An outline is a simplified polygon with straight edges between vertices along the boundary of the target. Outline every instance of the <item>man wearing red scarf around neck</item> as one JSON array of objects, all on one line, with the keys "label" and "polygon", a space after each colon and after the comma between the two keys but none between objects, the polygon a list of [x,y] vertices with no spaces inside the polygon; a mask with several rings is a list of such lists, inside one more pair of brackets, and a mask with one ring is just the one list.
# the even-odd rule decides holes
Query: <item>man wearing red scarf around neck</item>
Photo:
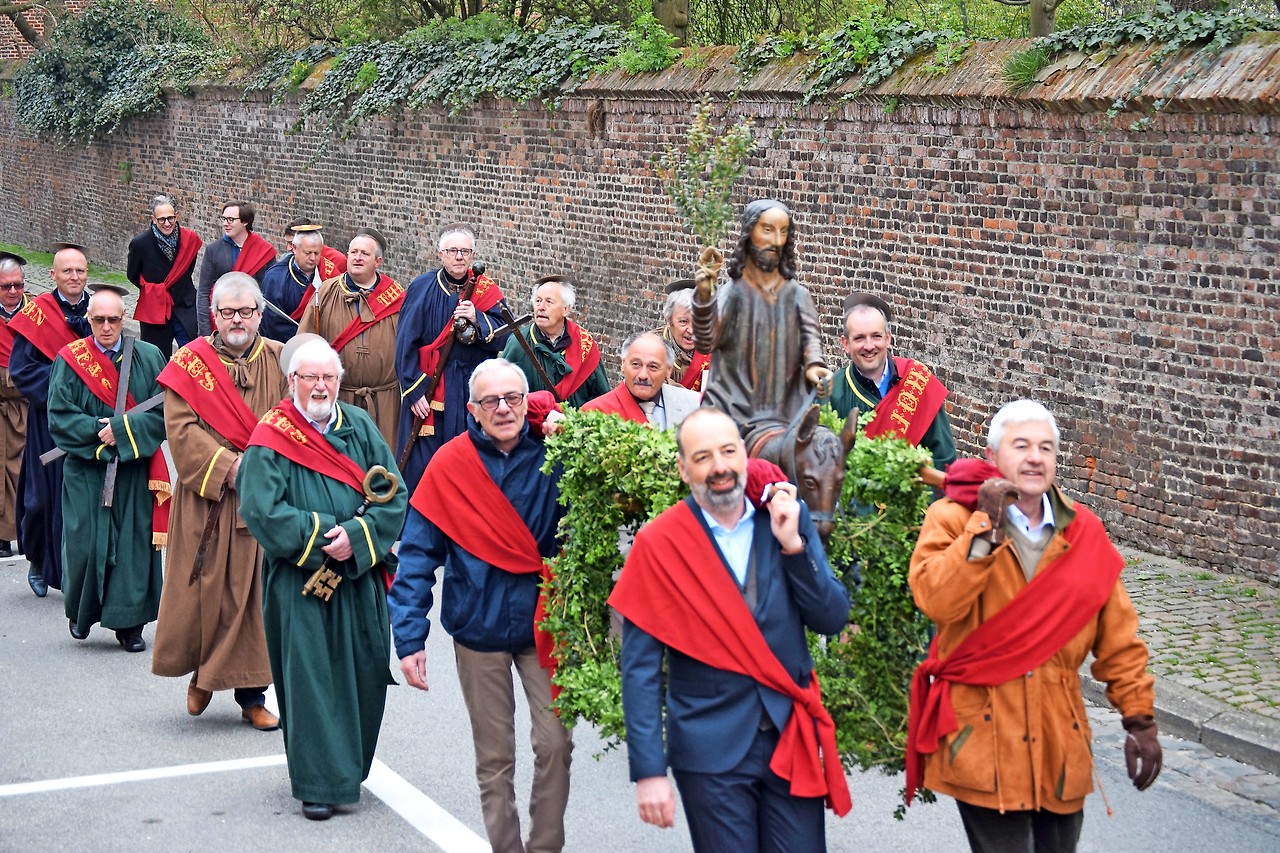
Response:
[{"label": "man wearing red scarf around neck", "polygon": [[791,484],[773,485],[770,501],[759,510],[746,500],[747,454],[735,422],[716,408],[703,408],[686,417],[677,434],[679,472],[693,494],[639,530],[610,602],[625,617],[621,663],[628,755],[641,820],[663,828],[674,825],[674,796],[666,771],[669,764],[679,788],[695,850],[824,851],[824,798],[838,814],[848,813],[849,794],[834,742],[834,725],[822,705],[804,628],[831,636],[847,624],[849,597],[827,562],[812,521]]},{"label": "man wearing red scarf around neck", "polygon": [[1129,776],[1140,791],[1149,786],[1160,772],[1161,752],[1153,716],[1153,677],[1146,673],[1147,647],[1137,636],[1137,614],[1119,577],[1123,562],[1094,514],[1065,497],[1054,484],[1060,433],[1051,412],[1032,400],[1018,400],[1003,407],[990,422],[986,462],[962,459],[949,469],[945,498],[930,506],[911,563],[909,579],[917,606],[937,625],[937,636],[912,685],[907,758],[907,802],[921,785],[955,798],[973,851],[1074,851],[1083,821],[1084,798],[1092,789],[1091,736],[1077,673],[1085,658],[1093,653],[1092,675],[1107,686],[1107,698],[1120,710],[1128,737],[1125,748]]}]

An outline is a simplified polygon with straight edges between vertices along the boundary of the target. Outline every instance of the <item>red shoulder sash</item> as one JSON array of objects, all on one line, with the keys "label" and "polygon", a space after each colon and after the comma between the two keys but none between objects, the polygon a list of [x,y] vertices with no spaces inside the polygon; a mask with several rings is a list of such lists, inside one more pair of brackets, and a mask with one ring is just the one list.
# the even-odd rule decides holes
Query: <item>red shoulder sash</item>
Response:
[{"label": "red shoulder sash", "polygon": [[942,406],[948,391],[924,364],[905,358],[893,357],[900,379],[877,405],[874,418],[866,427],[865,433],[869,438],[892,432],[900,435],[913,446],[918,445]]},{"label": "red shoulder sash", "polygon": [[790,782],[793,796],[825,796],[829,807],[838,815],[844,816],[853,807],[836,745],[834,723],[822,703],[817,674],[812,672],[808,690],[800,687],[774,655],[709,538],[686,501],[680,502],[640,529],[609,603],[656,640],[712,667],[745,675],[793,699],[793,711],[771,759],[771,770]]},{"label": "red shoulder sash", "polygon": [[559,399],[567,400],[580,388],[596,369],[600,361],[600,352],[592,336],[572,320],[566,320],[566,330],[569,334],[571,343],[563,354],[565,360],[571,371],[557,383],[555,391]]},{"label": "red shoulder sash", "polygon": [[[16,312],[13,318],[6,320],[0,315],[0,368],[8,369],[14,340],[14,332],[9,327],[9,323],[18,316]],[[30,297],[23,293],[22,308],[30,301]],[[19,312],[23,309],[19,308]]]},{"label": "red shoulder sash", "polygon": [[244,272],[252,276],[257,274],[264,267],[275,260],[276,256],[275,249],[264,238],[253,232],[249,232],[247,238],[241,247],[232,271]]},{"label": "red shoulder sash", "polygon": [[325,245],[322,250],[322,254],[320,263],[321,279],[323,281],[346,272],[347,266],[346,255],[333,247]]},{"label": "red shoulder sash", "polygon": [[379,280],[367,299],[373,314],[373,320],[363,321],[358,311],[351,322],[337,337],[331,344],[334,350],[339,352],[354,339],[380,321],[398,312],[404,300],[405,292],[403,286],[389,276],[379,275]]},{"label": "red shoulder sash", "polygon": [[[437,371],[441,369],[440,358],[444,343],[448,340],[452,325],[451,316],[433,341],[419,348],[419,367],[424,377],[434,377]],[[502,293],[494,280],[482,274],[477,280],[471,301],[478,313],[486,312],[498,304],[502,297]],[[431,401],[432,405],[427,417],[423,421],[422,434],[427,435],[433,434],[435,412],[443,409],[446,383],[443,376],[435,387]],[[435,286],[444,287],[439,271]]]},{"label": "red shoulder sash", "polygon": [[[241,451],[246,448],[258,420],[239,392],[218,353],[207,338],[200,337],[194,339],[176,353],[158,376],[158,384],[178,394],[194,412]],[[257,349],[265,348],[265,342],[259,337]]]},{"label": "red shoulder sash", "polygon": [[30,300],[22,310],[9,321],[9,329],[15,333],[21,335],[33,344],[43,355],[51,361],[56,358],[61,348],[79,337],[68,325],[56,297],[53,292],[47,292]]},{"label": "red shoulder sash", "polygon": [[140,276],[138,301],[133,317],[139,322],[154,324],[162,324],[168,321],[172,315],[173,301],[169,291],[175,283],[193,268],[198,253],[203,244],[202,240],[195,232],[180,226],[179,233],[178,249],[170,269],[164,280],[159,283],[150,282]]},{"label": "red shoulder sash", "polygon": [[605,394],[595,398],[582,406],[582,411],[599,411],[620,416],[625,420],[640,423],[648,423],[648,419],[640,408],[637,402],[624,383],[616,387]]},{"label": "red shoulder sash", "polygon": [[689,390],[700,391],[702,379],[705,371],[709,366],[711,358],[710,354],[699,353],[695,350],[690,364],[679,380],[680,384]]},{"label": "red shoulder sash", "polygon": [[950,700],[950,684],[957,683],[979,686],[996,686],[1031,671],[1045,663],[1092,620],[1108,600],[1125,562],[1111,543],[1100,520],[1086,508],[1077,503],[1075,520],[1061,532],[1070,546],[1066,554],[1041,570],[1010,602],[967,636],[944,660],[939,660],[935,638],[927,659],[919,665],[912,679],[908,725],[906,799],[908,805],[923,782],[923,755],[937,751],[940,739],[958,726]]},{"label": "red shoulder sash", "polygon": [[[263,446],[271,449],[294,462],[351,487],[364,496],[363,479],[366,473],[354,461],[334,448],[320,432],[299,412],[291,399],[286,398],[264,415],[254,428],[247,446]],[[339,408],[341,418],[341,404],[335,403]]]},{"label": "red shoulder sash", "polygon": [[[96,397],[106,405],[114,410],[119,379],[119,369],[93,342],[91,336],[75,340],[63,347],[58,353],[58,357],[63,359]],[[136,404],[131,394],[126,391],[126,407],[132,407]]]}]

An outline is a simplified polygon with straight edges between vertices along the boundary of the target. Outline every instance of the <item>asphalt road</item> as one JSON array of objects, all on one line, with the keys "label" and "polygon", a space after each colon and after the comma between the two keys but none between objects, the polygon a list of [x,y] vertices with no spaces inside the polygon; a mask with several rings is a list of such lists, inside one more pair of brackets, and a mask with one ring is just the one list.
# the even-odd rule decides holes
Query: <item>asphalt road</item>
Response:
[{"label": "asphalt road", "polygon": [[[37,600],[25,584],[25,560],[0,560],[0,851],[143,851],[272,850],[485,851],[468,725],[454,675],[451,643],[438,631],[428,645],[429,694],[402,687],[391,688],[374,770],[359,802],[323,824],[306,821],[290,795],[280,733],[258,733],[243,723],[229,693],[218,693],[203,717],[185,714],[185,680],[151,676],[148,654],[125,654],[111,632],[96,628],[82,644],[69,637],[58,592]],[[1087,806],[1081,850],[1280,851],[1280,820],[1273,808],[1224,791],[1214,780],[1251,769],[1214,756],[1202,747],[1165,739],[1171,765],[1152,789],[1138,795],[1123,774],[1119,724],[1113,713],[1093,712],[1100,773],[1115,816],[1109,817],[1099,795],[1092,795]],[[588,729],[575,732],[576,749],[567,826],[568,852],[599,853],[686,851],[690,847],[681,815],[674,831],[642,826],[635,813],[623,750],[606,751]],[[846,819],[827,818],[830,850],[938,851],[967,849],[953,804],[914,805],[903,823],[892,818],[902,778],[856,774],[849,779],[856,808]],[[518,789],[526,803],[531,757],[524,742],[518,760]],[[517,741],[527,741],[528,722],[517,723]]]}]

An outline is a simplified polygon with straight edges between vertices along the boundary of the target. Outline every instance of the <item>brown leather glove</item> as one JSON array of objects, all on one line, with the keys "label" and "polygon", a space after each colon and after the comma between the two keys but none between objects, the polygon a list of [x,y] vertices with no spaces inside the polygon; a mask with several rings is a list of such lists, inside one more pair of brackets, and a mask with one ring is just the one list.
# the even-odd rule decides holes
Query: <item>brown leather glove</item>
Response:
[{"label": "brown leather glove", "polygon": [[1121,722],[1128,733],[1124,746],[1127,772],[1135,787],[1140,791],[1147,789],[1156,779],[1162,767],[1162,749],[1159,743],[1157,726],[1152,716],[1148,715],[1125,716]]},{"label": "brown leather glove", "polygon": [[985,539],[994,546],[999,545],[1003,540],[1004,535],[1002,527],[1005,507],[1018,499],[1019,494],[1013,483],[1003,478],[990,478],[979,486],[976,510],[987,513],[991,522],[991,529],[978,537]]}]

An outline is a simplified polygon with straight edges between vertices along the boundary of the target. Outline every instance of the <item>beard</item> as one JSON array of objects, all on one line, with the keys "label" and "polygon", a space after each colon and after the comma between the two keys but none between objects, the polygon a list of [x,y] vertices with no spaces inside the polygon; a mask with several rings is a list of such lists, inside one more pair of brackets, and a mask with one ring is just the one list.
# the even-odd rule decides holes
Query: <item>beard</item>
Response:
[{"label": "beard", "polygon": [[781,249],[765,248],[758,248],[753,244],[748,246],[748,253],[751,260],[762,272],[771,273],[779,267],[781,256]]},{"label": "beard", "polygon": [[733,488],[727,491],[714,491],[707,483],[690,483],[690,489],[698,505],[710,511],[726,511],[741,507],[744,500],[745,484],[736,472],[730,472],[734,482]]},{"label": "beard", "polygon": [[234,347],[239,347],[244,346],[249,343],[252,338],[251,332],[244,328],[229,330],[223,337],[225,342]]},{"label": "beard", "polygon": [[331,396],[321,400],[314,400],[309,395],[305,401],[299,398],[295,392],[294,401],[296,407],[307,415],[313,422],[323,424],[327,422],[333,410],[333,400]]}]

